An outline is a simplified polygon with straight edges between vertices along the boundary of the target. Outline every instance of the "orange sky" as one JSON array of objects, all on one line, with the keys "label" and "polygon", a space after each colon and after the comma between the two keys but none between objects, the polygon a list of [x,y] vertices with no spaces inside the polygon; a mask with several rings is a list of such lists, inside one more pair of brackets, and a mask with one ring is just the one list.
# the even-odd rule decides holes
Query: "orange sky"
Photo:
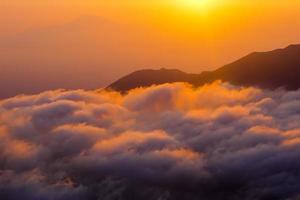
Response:
[{"label": "orange sky", "polygon": [[[112,0],[109,1],[105,0],[2,0],[0,3],[0,11],[4,17],[0,18],[1,35],[7,35],[30,28],[66,23],[82,16],[96,15],[124,23],[135,24],[142,27],[147,27],[160,32],[168,37],[172,37],[179,41],[194,44],[207,46],[206,51],[212,51],[216,56],[215,60],[202,64],[206,65],[210,64],[215,65],[223,64],[248,52],[256,50],[266,50],[287,45],[290,43],[296,43],[300,41],[297,37],[300,29],[300,18],[299,14],[300,4],[300,0],[270,0],[266,1],[254,0],[198,0],[199,4],[196,0]],[[221,48],[227,48],[231,48],[232,53],[227,55],[222,52],[218,53]]]},{"label": "orange sky", "polygon": [[[98,85],[102,86],[132,71],[143,68],[175,68],[189,72],[200,72],[204,70],[211,70],[233,61],[253,51],[265,51],[287,46],[294,43],[300,43],[300,0],[154,0],[0,0],[0,63],[0,67],[7,66],[7,73],[14,70],[20,73],[17,78],[23,77],[22,71],[30,70],[34,74],[47,73],[58,79],[56,69],[61,74],[67,74],[71,71],[75,73],[74,78],[78,82],[87,82],[82,76],[83,72],[89,71],[86,75],[91,80],[102,80],[88,84],[94,87]],[[100,76],[104,71],[105,77]]]}]

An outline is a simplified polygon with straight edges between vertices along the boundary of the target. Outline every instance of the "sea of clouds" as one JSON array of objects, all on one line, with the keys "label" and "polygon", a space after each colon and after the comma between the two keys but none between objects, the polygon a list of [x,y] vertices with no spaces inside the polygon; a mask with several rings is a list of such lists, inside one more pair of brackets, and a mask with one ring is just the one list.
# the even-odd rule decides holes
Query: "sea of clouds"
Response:
[{"label": "sea of clouds", "polygon": [[0,101],[0,199],[7,200],[163,200],[293,200],[300,199],[300,91],[286,91],[282,90],[268,91],[250,87],[246,88],[237,87],[226,83],[216,82],[198,88],[182,83],[167,84],[145,88],[135,89],[124,95],[111,91],[85,91],[81,90],[71,91],[57,90],[29,96],[20,96]]}]

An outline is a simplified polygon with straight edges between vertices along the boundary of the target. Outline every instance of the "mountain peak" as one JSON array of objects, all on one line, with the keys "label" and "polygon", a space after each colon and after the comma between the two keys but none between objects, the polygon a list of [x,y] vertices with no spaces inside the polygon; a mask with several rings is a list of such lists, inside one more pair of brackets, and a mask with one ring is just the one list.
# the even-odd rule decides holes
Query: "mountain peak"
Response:
[{"label": "mountain peak", "polygon": [[112,89],[123,92],[139,87],[144,87],[156,84],[179,82],[187,82],[195,86],[199,86],[217,80],[222,80],[236,85],[247,86],[255,86],[270,89],[275,89],[281,87],[285,87],[286,89],[293,90],[300,88],[300,44],[294,44],[286,47],[286,48],[265,52],[254,52],[230,64],[224,66],[216,70],[199,74],[190,74],[174,69],[168,69],[162,68],[159,70],[142,70],[134,72],[120,79],[109,86]]},{"label": "mountain peak", "polygon": [[139,87],[144,87],[166,83],[181,82],[189,82],[194,79],[191,77],[195,77],[198,75],[190,74],[186,73],[176,69],[170,69],[162,68],[158,70],[150,69],[139,70],[132,73],[120,79],[114,83],[107,87],[111,89],[123,92]]},{"label": "mountain peak", "polygon": [[300,49],[300,44],[292,44],[288,46],[284,49],[290,50],[295,49]]}]

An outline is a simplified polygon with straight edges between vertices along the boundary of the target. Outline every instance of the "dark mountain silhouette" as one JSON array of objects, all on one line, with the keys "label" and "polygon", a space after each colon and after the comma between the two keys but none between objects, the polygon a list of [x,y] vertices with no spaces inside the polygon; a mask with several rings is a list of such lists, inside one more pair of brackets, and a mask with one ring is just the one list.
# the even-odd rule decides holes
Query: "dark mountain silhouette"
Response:
[{"label": "dark mountain silhouette", "polygon": [[174,69],[165,69],[163,68],[159,70],[146,69],[148,70],[140,70],[132,73],[120,79],[108,87],[112,89],[119,91],[124,92],[131,89],[139,87],[143,87],[150,86],[155,84],[156,85],[165,83],[182,82],[186,82],[193,83],[198,80],[197,79],[199,75],[197,74],[190,74]]},{"label": "dark mountain silhouette", "polygon": [[177,70],[169,70],[165,69],[155,70],[141,70],[128,75],[111,84],[108,88],[119,91],[124,92],[137,87],[144,87],[156,84],[179,82],[188,82],[195,86],[200,86],[206,83],[212,82],[216,80],[222,80],[236,85],[247,86],[255,86],[263,88],[272,89],[283,87],[289,90],[294,90],[300,88],[300,45],[291,45],[286,48],[267,52],[254,52],[230,64],[224,66],[214,71],[207,72],[203,72],[200,74],[190,74]]},{"label": "dark mountain silhouette", "polygon": [[97,16],[85,16],[74,20],[60,24],[56,24],[49,26],[33,27],[24,31],[4,37],[0,37],[0,99],[8,98],[20,94],[34,94],[48,90],[61,89],[84,89],[88,90],[92,89],[103,88],[118,78],[132,71],[139,69],[138,65],[146,67],[170,65],[178,68],[186,62],[189,69],[195,69],[198,63],[206,63],[208,54],[203,54],[203,59],[196,60],[199,51],[206,52],[205,48],[192,42],[183,43],[174,37],[169,37],[161,34],[159,30],[148,26],[138,26],[133,23],[125,23],[118,20],[112,20]]}]

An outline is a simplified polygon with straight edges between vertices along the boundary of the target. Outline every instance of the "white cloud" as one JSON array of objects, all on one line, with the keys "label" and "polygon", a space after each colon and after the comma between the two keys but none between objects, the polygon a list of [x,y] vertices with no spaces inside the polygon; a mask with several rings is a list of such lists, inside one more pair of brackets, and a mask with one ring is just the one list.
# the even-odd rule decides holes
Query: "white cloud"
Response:
[{"label": "white cloud", "polygon": [[289,92],[285,91],[265,91],[255,88],[240,88],[219,82],[197,88],[181,83],[167,84],[132,90],[124,96],[114,92],[98,91],[50,91],[31,96],[19,96],[0,101],[0,195],[1,199],[74,199],[74,195],[80,199],[143,199],[218,199],[222,198],[229,199],[286,199],[295,197],[299,193],[300,179],[300,142],[299,125],[300,113],[298,108],[300,91]]}]

